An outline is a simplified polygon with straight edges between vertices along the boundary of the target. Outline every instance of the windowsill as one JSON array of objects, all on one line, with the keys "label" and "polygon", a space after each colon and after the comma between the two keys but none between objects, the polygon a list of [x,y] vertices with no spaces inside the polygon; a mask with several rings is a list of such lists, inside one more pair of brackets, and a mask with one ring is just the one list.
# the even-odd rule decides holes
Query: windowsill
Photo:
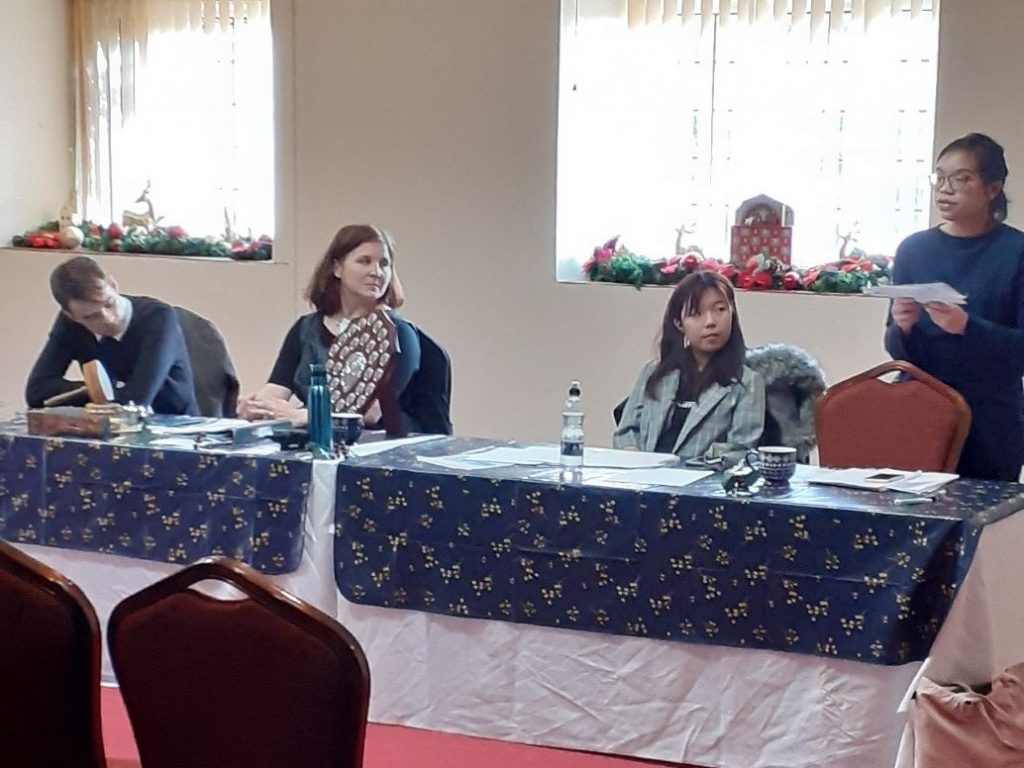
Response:
[{"label": "windowsill", "polygon": [[[735,293],[756,295],[758,294],[776,296],[804,296],[811,297],[876,299],[888,302],[887,298],[867,295],[860,292],[825,292],[808,290],[764,289],[755,290],[739,288],[734,285]],[[601,286],[605,287],[630,289],[636,291],[650,289],[658,290],[663,289],[671,290],[675,288],[676,284],[644,284],[637,286],[633,284],[605,281],[593,281],[582,279],[575,280],[566,278],[557,278],[557,284],[572,285]]]},{"label": "windowsill", "polygon": [[260,260],[233,259],[229,257],[217,256],[204,256],[169,254],[107,251],[93,251],[86,249],[74,249],[30,248],[10,246],[0,246],[0,252],[31,253],[44,257],[48,254],[58,254],[62,259],[80,255],[84,255],[93,258],[106,258],[155,259],[192,262],[228,264],[256,264],[268,266],[292,266],[289,262],[274,259]]}]

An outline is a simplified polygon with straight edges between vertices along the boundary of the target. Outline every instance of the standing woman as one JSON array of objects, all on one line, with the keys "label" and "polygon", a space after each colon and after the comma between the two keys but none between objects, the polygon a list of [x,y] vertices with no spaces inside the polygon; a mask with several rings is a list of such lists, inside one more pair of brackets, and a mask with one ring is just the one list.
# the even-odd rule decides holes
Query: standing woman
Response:
[{"label": "standing woman", "polygon": [[[299,318],[287,334],[267,384],[239,401],[239,416],[251,419],[289,419],[299,425],[308,421],[306,403],[310,380],[310,364],[325,362],[332,343],[350,321],[363,317],[382,307],[386,309],[397,333],[396,361],[385,395],[373,403],[365,415],[366,424],[371,428],[383,419],[390,432],[419,432],[419,426],[407,405],[411,400],[411,382],[420,365],[420,344],[416,329],[395,311],[404,301],[404,293],[395,271],[393,242],[388,234],[379,228],[361,224],[344,226],[336,234],[306,288],[305,296],[317,311]],[[389,404],[394,404],[400,413],[390,412]]]},{"label": "standing woman", "polygon": [[713,458],[735,450],[755,449],[764,430],[765,394],[763,377],[745,365],[746,347],[736,310],[732,284],[713,271],[699,271],[685,277],[674,290],[663,317],[659,360],[649,363],[641,372],[623,410],[622,419],[613,436],[613,447],[678,454],[682,459]]},{"label": "standing woman", "polygon": [[941,225],[906,237],[897,250],[893,270],[894,284],[945,282],[967,296],[966,306],[937,303],[919,304],[909,299],[893,300],[885,340],[887,349],[894,358],[907,360],[957,390],[972,408],[972,424],[956,471],[965,477],[1017,481],[1024,461],[1024,398],[1021,379],[1024,374],[1024,233],[1005,224],[1008,202],[1003,188],[1008,172],[1002,147],[988,136],[972,133],[950,143],[939,154],[932,179]]}]

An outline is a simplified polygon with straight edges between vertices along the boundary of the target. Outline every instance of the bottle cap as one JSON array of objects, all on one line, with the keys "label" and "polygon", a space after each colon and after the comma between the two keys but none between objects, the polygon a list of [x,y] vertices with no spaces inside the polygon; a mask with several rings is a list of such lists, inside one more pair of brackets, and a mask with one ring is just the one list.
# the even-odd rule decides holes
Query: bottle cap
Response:
[{"label": "bottle cap", "polygon": [[321,363],[310,363],[310,371],[312,375],[326,375],[326,368],[325,364]]},{"label": "bottle cap", "polygon": [[580,383],[574,380],[570,384],[569,390],[568,392],[569,396],[577,397],[581,397],[581,392]]}]

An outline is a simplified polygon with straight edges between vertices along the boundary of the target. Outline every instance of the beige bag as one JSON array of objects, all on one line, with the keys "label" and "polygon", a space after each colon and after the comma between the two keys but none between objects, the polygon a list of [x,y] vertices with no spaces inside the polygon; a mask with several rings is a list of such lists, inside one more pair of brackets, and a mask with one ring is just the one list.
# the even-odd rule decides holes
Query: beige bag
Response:
[{"label": "beige bag", "polygon": [[916,691],[916,705],[912,708],[911,719],[915,744],[914,768],[1003,768],[1024,767],[1024,662],[1009,668],[994,678],[990,693],[984,694],[962,685],[940,685],[923,677]]}]

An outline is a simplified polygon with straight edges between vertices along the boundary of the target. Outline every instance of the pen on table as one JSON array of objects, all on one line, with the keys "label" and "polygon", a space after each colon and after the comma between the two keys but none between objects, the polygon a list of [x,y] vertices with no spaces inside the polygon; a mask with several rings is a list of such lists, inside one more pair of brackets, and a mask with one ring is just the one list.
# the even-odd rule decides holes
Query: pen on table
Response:
[{"label": "pen on table", "polygon": [[935,501],[935,498],[931,496],[912,496],[908,497],[899,497],[894,500],[894,504],[898,506],[909,506],[930,503]]}]

